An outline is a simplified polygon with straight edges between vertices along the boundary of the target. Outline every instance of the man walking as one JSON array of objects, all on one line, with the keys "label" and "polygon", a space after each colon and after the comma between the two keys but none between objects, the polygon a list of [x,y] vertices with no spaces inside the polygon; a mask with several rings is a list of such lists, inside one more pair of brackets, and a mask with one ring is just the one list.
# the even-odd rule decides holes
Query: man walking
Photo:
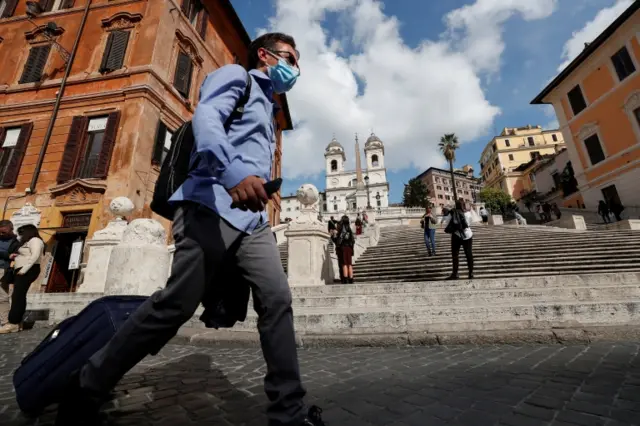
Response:
[{"label": "man walking", "polygon": [[233,279],[222,280],[221,270],[231,265],[251,287],[258,319],[258,330],[266,364],[265,391],[270,402],[267,412],[270,426],[323,426],[317,406],[305,411],[303,400],[306,392],[301,382],[294,332],[291,294],[264,208],[270,199],[262,186],[271,176],[272,161],[276,144],[273,120],[275,109],[273,93],[283,93],[291,89],[300,73],[294,38],[280,33],[270,33],[257,38],[249,47],[249,73],[253,83],[243,116],[232,123],[227,132],[224,125],[247,86],[247,70],[237,65],[225,66],[207,76],[201,88],[199,103],[192,121],[195,140],[194,170],[170,200],[178,206],[172,226],[176,249],[171,273],[165,289],[156,292],[134,313],[105,347],[94,355],[82,369],[76,382],[61,404],[56,422],[57,426],[92,425],[97,417],[101,400],[127,372],[147,355],[158,350],[176,334],[181,325],[191,318],[202,299],[208,286],[235,284]]},{"label": "man walking", "polygon": [[19,247],[19,243],[13,231],[13,225],[11,221],[7,220],[1,220],[0,223],[0,324],[5,324],[8,319],[8,315],[10,308],[10,302],[9,287],[10,283],[5,275],[10,266],[11,262],[10,255],[16,252]]}]

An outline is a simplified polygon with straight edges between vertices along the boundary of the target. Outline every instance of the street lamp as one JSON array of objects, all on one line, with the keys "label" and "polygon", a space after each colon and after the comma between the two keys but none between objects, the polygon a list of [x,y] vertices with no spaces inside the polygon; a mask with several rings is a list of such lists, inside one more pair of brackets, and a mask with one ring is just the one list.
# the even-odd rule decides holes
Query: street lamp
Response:
[{"label": "street lamp", "polygon": [[372,208],[370,202],[370,194],[369,181],[370,179],[368,175],[364,177],[365,182],[367,191],[367,209],[371,209]]},{"label": "street lamp", "polygon": [[377,201],[377,206],[379,210],[381,206],[380,207],[380,202],[381,196],[378,192],[375,197]]}]

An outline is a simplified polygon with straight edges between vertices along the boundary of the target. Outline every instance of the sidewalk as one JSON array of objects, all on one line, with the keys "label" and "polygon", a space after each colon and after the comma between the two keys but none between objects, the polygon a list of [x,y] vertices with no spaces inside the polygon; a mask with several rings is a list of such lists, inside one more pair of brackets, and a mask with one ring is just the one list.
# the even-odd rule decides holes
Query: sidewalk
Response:
[{"label": "sidewalk", "polygon": [[[308,402],[323,407],[325,420],[331,426],[379,425],[409,426],[462,425],[476,426],[489,425],[598,425],[611,426],[640,424],[640,374],[639,343],[584,346],[509,346],[463,347],[300,349],[301,367],[309,394]],[[120,383],[111,402],[105,408],[112,425],[253,425],[267,426],[263,412],[266,400],[262,388],[264,363],[259,349],[212,348],[170,345],[156,357],[149,357]],[[55,413],[53,408],[39,419],[24,419],[16,407],[11,382],[12,373],[22,358],[43,337],[46,329],[0,337],[0,425],[46,425],[53,421]]]}]

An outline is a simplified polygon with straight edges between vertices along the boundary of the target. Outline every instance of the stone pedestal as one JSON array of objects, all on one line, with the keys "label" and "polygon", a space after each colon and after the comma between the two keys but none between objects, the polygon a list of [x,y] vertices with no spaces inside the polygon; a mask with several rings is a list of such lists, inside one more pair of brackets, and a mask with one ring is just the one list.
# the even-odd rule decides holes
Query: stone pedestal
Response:
[{"label": "stone pedestal", "polygon": [[577,215],[563,215],[561,219],[556,222],[555,226],[567,229],[582,230],[586,231],[587,227],[583,216]]},{"label": "stone pedestal", "polygon": [[503,218],[501,215],[492,215],[490,216],[489,217],[489,224],[492,225],[504,225]]},{"label": "stone pedestal", "polygon": [[113,247],[108,266],[105,287],[105,295],[148,295],[165,287],[170,267],[170,254],[166,244],[166,232],[160,223],[151,219],[136,219],[129,224],[124,231],[121,243]]},{"label": "stone pedestal", "polygon": [[616,222],[605,225],[604,228],[608,230],[640,230],[640,220],[636,219],[628,219]]},{"label": "stone pedestal", "polygon": [[82,285],[81,284],[76,292],[83,293],[104,293],[108,269],[113,248],[121,242],[128,223],[122,219],[117,219],[110,222],[105,229],[95,232],[93,238],[86,243],[86,248],[89,252],[87,264],[84,270],[84,277]]},{"label": "stone pedestal", "polygon": [[288,274],[290,286],[309,286],[324,285],[333,282],[333,268],[329,251],[330,236],[326,230],[326,226],[322,222],[306,223],[301,223],[293,221],[285,234],[287,239],[288,249]]}]

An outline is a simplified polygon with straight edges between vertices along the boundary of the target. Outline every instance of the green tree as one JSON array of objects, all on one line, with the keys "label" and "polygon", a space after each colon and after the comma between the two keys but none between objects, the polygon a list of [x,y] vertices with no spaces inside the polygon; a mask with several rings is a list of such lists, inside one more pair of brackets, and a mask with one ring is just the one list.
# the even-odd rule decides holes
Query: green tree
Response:
[{"label": "green tree", "polygon": [[417,178],[412,178],[405,186],[403,194],[403,203],[404,207],[426,207],[427,205],[428,188],[423,181]]},{"label": "green tree", "polygon": [[490,188],[484,188],[479,194],[480,200],[485,203],[486,208],[493,212],[493,213],[498,212],[504,213],[512,201],[511,196],[500,189]]},{"label": "green tree", "polygon": [[450,172],[451,174],[454,202],[458,199],[457,194],[454,172],[454,167],[453,167],[456,157],[456,151],[459,147],[458,137],[454,134],[445,134],[440,140],[439,146],[442,153],[449,163]]}]

